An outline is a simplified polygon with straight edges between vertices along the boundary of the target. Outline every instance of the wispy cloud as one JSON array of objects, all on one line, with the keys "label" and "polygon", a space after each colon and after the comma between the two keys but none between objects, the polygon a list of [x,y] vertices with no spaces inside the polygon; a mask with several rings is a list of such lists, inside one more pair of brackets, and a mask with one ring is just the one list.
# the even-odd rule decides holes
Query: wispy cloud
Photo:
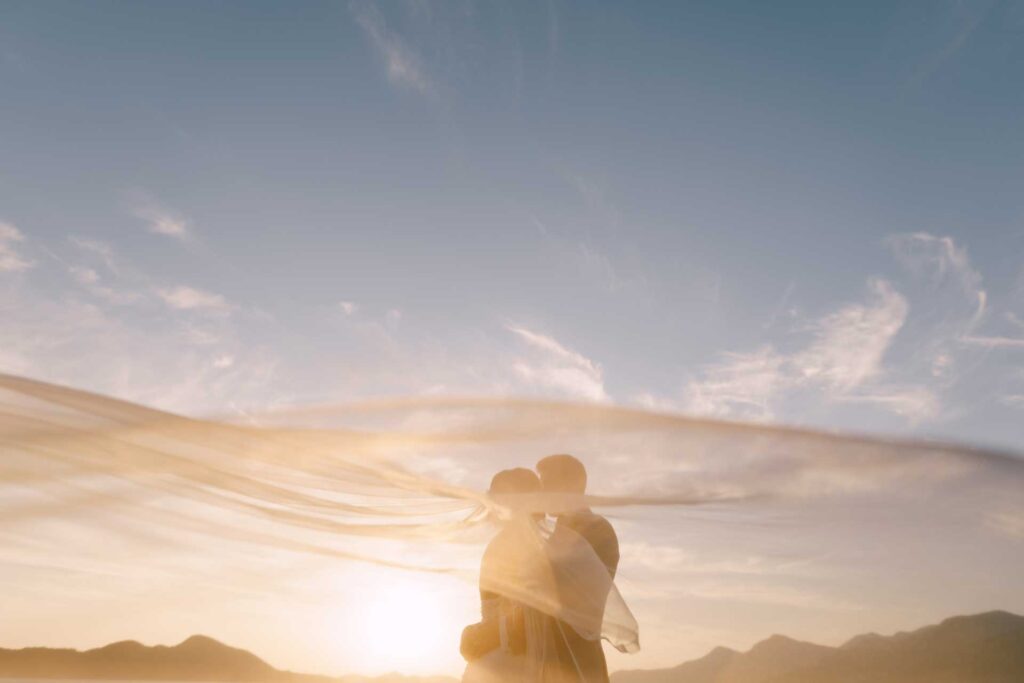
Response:
[{"label": "wispy cloud", "polygon": [[79,249],[90,254],[100,259],[105,267],[113,274],[118,274],[120,269],[115,257],[113,249],[107,244],[94,240],[77,236],[69,236],[70,243]]},{"label": "wispy cloud", "polygon": [[787,371],[787,359],[770,347],[763,347],[755,351],[747,353],[725,353],[721,361],[706,368],[702,379],[691,381],[685,389],[683,408],[689,412],[706,415],[723,417],[727,416],[759,420],[774,418],[773,401],[793,383]]},{"label": "wispy cloud", "polygon": [[940,286],[949,281],[955,283],[976,309],[969,321],[969,328],[973,328],[985,314],[987,305],[987,292],[982,286],[982,278],[979,272],[973,268],[965,248],[958,246],[953,238],[948,236],[940,237],[924,232],[891,235],[884,241],[899,261],[913,273],[930,281],[933,285]]},{"label": "wispy cloud", "polygon": [[1024,349],[1024,338],[1019,338],[1000,336],[966,336],[959,339],[965,345],[981,347],[988,349]]},{"label": "wispy cloud", "polygon": [[792,365],[805,380],[822,382],[841,392],[848,391],[877,376],[881,369],[881,362],[894,337],[904,324],[908,309],[907,300],[885,280],[875,279],[868,282],[873,299],[870,303],[849,305],[823,318],[814,324],[815,340],[810,346],[792,357]]},{"label": "wispy cloud", "polygon": [[929,419],[939,414],[941,407],[939,399],[935,392],[923,386],[913,386],[883,385],[875,390],[859,393],[846,394],[834,398],[840,402],[872,404],[886,409],[891,412],[914,421]]},{"label": "wispy cloud", "polygon": [[931,417],[938,412],[938,400],[926,387],[918,385],[904,386],[886,381],[883,360],[893,341],[904,325],[909,307],[906,299],[886,280],[872,279],[868,284],[870,297],[867,302],[847,305],[803,327],[814,335],[808,345],[791,353],[783,353],[768,344],[752,352],[723,354],[720,361],[704,368],[700,377],[687,383],[681,408],[693,413],[758,420],[775,419],[780,404],[796,392],[810,391],[829,401],[873,404],[895,413],[917,420]]},{"label": "wispy cloud", "polygon": [[[995,319],[990,314],[986,290],[982,286],[982,275],[972,266],[966,250],[949,237],[939,237],[926,233],[891,236],[886,242],[904,265],[929,286],[931,318],[930,325],[916,331],[918,354],[932,357],[932,376],[948,387],[953,387],[960,379],[955,371],[957,363],[962,359],[970,359],[976,374],[978,352],[1015,351],[1024,350],[1021,321],[1010,311]],[[908,394],[901,403],[905,406],[927,405],[927,398]],[[1017,406],[1016,392],[992,397],[1004,405]],[[990,333],[978,332],[982,327],[991,329]]]},{"label": "wispy cloud", "polygon": [[171,211],[152,202],[147,202],[135,208],[134,212],[135,216],[144,221],[149,232],[155,234],[164,236],[183,241],[187,241],[191,236],[189,225],[187,220]]},{"label": "wispy cloud", "polygon": [[221,295],[212,293],[182,285],[173,288],[158,290],[158,294],[165,304],[175,309],[182,310],[206,310],[223,312],[227,311],[230,307],[226,299]]},{"label": "wispy cloud", "polygon": [[609,399],[604,386],[603,371],[601,366],[577,352],[568,348],[553,338],[524,328],[510,325],[506,328],[537,352],[532,358],[515,360],[513,367],[520,379],[530,384],[547,388],[572,397],[598,401],[603,401]]},{"label": "wispy cloud", "polygon": [[81,266],[72,266],[69,270],[76,281],[83,285],[93,285],[99,282],[99,275],[94,269]]},{"label": "wispy cloud", "polygon": [[24,236],[12,223],[0,222],[0,272],[17,272],[27,270],[33,267],[34,263],[21,255],[17,250],[15,245],[24,241]]},{"label": "wispy cloud", "polygon": [[991,530],[1014,539],[1024,541],[1024,508],[1017,506],[1016,508],[1010,507],[989,513],[985,520],[985,526]]},{"label": "wispy cloud", "polygon": [[[981,274],[973,267],[966,249],[950,237],[921,232],[891,235],[884,243],[917,284],[925,287],[917,293],[928,298],[912,318],[908,299],[887,280],[875,278],[868,281],[869,296],[864,302],[848,304],[808,324],[794,324],[790,332],[813,335],[808,344],[788,353],[768,344],[752,352],[724,354],[719,361],[707,367],[687,385],[681,409],[700,413],[762,420],[774,418],[790,399],[814,397],[835,403],[870,404],[914,421],[931,419],[943,411],[939,395],[957,382],[957,365],[966,346],[994,349],[1024,348],[1020,335],[980,335],[975,332],[988,319],[989,305]],[[898,360],[885,364],[885,357],[894,354]],[[898,335],[908,343],[896,345]]]},{"label": "wispy cloud", "polygon": [[745,603],[758,603],[806,609],[815,609],[831,611],[856,611],[864,609],[864,605],[849,600],[795,587],[768,583],[757,584],[745,579],[732,581],[724,580],[714,580],[697,583],[686,589],[686,593],[695,597],[712,600],[733,601]]},{"label": "wispy cloud", "polygon": [[99,272],[92,268],[78,265],[67,267],[71,277],[87,292],[110,303],[119,305],[128,304],[138,301],[143,297],[142,293],[118,287],[113,287],[105,284]]},{"label": "wispy cloud", "polygon": [[383,16],[375,5],[365,2],[352,2],[349,7],[355,19],[386,66],[388,79],[394,85],[410,88],[423,94],[429,94],[435,89],[426,73],[421,60],[407,43],[397,34],[389,29]]},{"label": "wispy cloud", "polygon": [[627,271],[611,257],[609,249],[600,247],[595,244],[592,236],[581,239],[565,234],[554,228],[550,227],[534,214],[529,217],[545,247],[551,250],[558,259],[604,290],[614,294],[626,292],[638,293],[645,292],[650,286],[642,274],[634,270]]},{"label": "wispy cloud", "polygon": [[358,305],[354,302],[350,301],[339,301],[339,307],[343,311],[345,315],[350,316],[356,313],[358,309]]},{"label": "wispy cloud", "polygon": [[813,558],[775,558],[763,555],[730,553],[726,556],[705,557],[677,546],[643,542],[634,542],[622,544],[623,562],[633,568],[674,577],[684,574],[700,575],[795,576],[807,577],[814,575]]},{"label": "wispy cloud", "polygon": [[51,251],[48,252],[56,261],[64,265],[72,279],[80,289],[107,303],[120,306],[147,300],[149,287],[145,279],[134,273],[130,275],[117,266],[113,249],[105,244],[71,236],[70,241],[82,254],[76,254],[75,261],[81,256],[93,264],[87,265],[67,261]]},{"label": "wispy cloud", "polygon": [[[53,252],[54,260],[39,260],[47,278],[24,282],[24,286],[0,288],[0,370],[78,386],[174,410],[193,412],[230,410],[238,401],[248,406],[272,404],[287,394],[280,386],[270,390],[278,363],[265,341],[263,323],[248,315],[227,316],[224,312],[234,310],[223,296],[183,286],[156,291],[144,274],[138,274],[126,260],[119,276],[103,265],[120,266],[109,246],[79,238],[73,241],[76,256],[95,256],[98,263],[69,264]],[[159,303],[180,312],[201,311],[207,315],[149,315]],[[130,310],[114,306],[130,302],[135,304]],[[94,297],[81,297],[83,290]]]},{"label": "wispy cloud", "polygon": [[947,16],[943,16],[943,25],[936,35],[942,42],[924,57],[913,73],[913,84],[919,85],[929,79],[948,62],[953,61],[956,56],[970,41],[972,36],[989,14],[1000,3],[992,2],[956,2],[937,6],[945,7]]}]

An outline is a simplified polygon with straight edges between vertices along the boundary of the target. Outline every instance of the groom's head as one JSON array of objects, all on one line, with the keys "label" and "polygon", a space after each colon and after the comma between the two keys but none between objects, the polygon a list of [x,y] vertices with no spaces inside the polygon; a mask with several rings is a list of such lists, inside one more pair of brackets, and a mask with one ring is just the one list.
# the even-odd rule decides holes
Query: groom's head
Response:
[{"label": "groom's head", "polygon": [[544,457],[537,463],[536,468],[541,480],[543,490],[548,493],[560,493],[583,494],[586,488],[587,480],[587,475],[585,467],[577,458],[567,454],[558,454]]}]

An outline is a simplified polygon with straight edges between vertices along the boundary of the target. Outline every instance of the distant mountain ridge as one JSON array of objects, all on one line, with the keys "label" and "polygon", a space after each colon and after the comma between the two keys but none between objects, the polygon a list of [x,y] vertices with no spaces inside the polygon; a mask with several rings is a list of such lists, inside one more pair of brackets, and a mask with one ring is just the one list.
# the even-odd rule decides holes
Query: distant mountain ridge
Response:
[{"label": "distant mountain ridge", "polygon": [[0,648],[0,678],[49,679],[155,680],[168,681],[218,681],[232,683],[454,683],[454,679],[443,677],[410,677],[393,674],[376,677],[346,676],[335,678],[278,670],[248,651],[228,646],[212,638],[197,634],[174,646],[147,646],[135,641],[122,641],[86,651],[36,647],[13,650]]},{"label": "distant mountain ridge", "polygon": [[[1024,679],[1024,617],[1001,611],[948,618],[939,624],[889,636],[870,633],[857,636],[838,647],[822,646],[776,635],[762,641],[744,653],[720,646],[704,656],[668,669],[620,671],[612,675],[612,683],[1021,683]],[[278,670],[248,651],[231,647],[205,636],[192,636],[176,646],[146,646],[134,641],[123,641],[87,651],[48,648],[0,649],[0,678],[196,681],[218,681],[232,683],[456,683],[451,677],[409,677],[393,674],[377,677],[346,676],[335,678]]]},{"label": "distant mountain ridge", "polygon": [[806,643],[777,635],[760,642],[744,653],[720,647],[701,658],[667,669],[620,671],[612,675],[612,683],[1021,683],[1024,679],[1024,617],[1001,611],[994,611],[975,615],[952,617],[938,624],[889,636],[874,634],[859,635],[836,648]]}]

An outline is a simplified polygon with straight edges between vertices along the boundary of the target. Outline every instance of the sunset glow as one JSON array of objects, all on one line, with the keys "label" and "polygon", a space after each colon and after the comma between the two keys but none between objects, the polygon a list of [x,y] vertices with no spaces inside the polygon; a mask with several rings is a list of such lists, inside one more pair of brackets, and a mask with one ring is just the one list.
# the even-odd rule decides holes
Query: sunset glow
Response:
[{"label": "sunset glow", "polygon": [[[724,647],[741,653],[774,634],[833,648],[862,633],[890,634],[981,612],[1024,613],[1024,87],[1024,1],[786,3],[360,0],[114,2],[107,0],[3,1],[0,18],[0,650],[38,647],[88,649],[124,641],[175,647],[196,634],[251,653],[279,671],[337,676],[462,675],[467,666],[513,647],[492,645],[495,623],[570,660],[558,647],[605,656],[611,670],[671,668]],[[555,454],[566,471],[544,477],[541,461]],[[112,675],[54,669],[53,679]]]}]

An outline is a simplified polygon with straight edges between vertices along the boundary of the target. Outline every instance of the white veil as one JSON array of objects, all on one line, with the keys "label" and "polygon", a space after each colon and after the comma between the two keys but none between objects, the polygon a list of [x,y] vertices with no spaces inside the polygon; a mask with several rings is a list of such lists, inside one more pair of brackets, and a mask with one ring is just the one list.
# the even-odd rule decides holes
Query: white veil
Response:
[{"label": "white veil", "polygon": [[[818,584],[852,593],[878,586],[880,601],[911,584],[927,598],[955,586],[966,605],[1002,599],[1002,609],[1023,608],[1024,580],[1010,568],[1024,566],[1024,461],[1016,454],[924,441],[903,441],[699,419],[607,406],[509,400],[421,399],[318,408],[263,416],[251,424],[183,417],[95,394],[0,374],[0,535],[27,548],[39,542],[40,519],[101,528],[107,535],[197,534],[266,549],[477,578],[473,566],[451,562],[459,548],[478,549],[494,530],[478,510],[494,511],[497,505],[482,492],[489,475],[508,465],[528,466],[550,452],[572,452],[587,464],[599,495],[573,501],[539,496],[527,510],[539,514],[584,504],[608,516],[631,545],[630,557],[661,558],[651,567],[702,576],[703,595],[748,589],[711,575],[729,562],[725,550],[743,547],[792,562],[825,557],[824,566],[865,567],[863,574],[813,577]],[[621,592],[584,540],[553,536],[528,516],[517,522],[523,545],[502,571],[483,579],[492,588],[567,624],[587,640],[601,636],[624,652],[638,648],[637,622],[622,596],[654,602],[639,577],[647,566],[634,562]],[[692,558],[726,558],[694,570]],[[981,593],[984,586],[1003,586],[996,597]],[[949,547],[970,548],[951,557]],[[927,575],[908,567],[928,566]]]},{"label": "white veil", "polygon": [[488,548],[480,578],[480,589],[500,595],[560,621],[587,641],[606,640],[622,653],[639,651],[639,628],[637,622],[604,564],[588,541],[573,530],[562,529],[554,533],[530,514],[518,514],[508,520],[502,532],[502,542]]}]

